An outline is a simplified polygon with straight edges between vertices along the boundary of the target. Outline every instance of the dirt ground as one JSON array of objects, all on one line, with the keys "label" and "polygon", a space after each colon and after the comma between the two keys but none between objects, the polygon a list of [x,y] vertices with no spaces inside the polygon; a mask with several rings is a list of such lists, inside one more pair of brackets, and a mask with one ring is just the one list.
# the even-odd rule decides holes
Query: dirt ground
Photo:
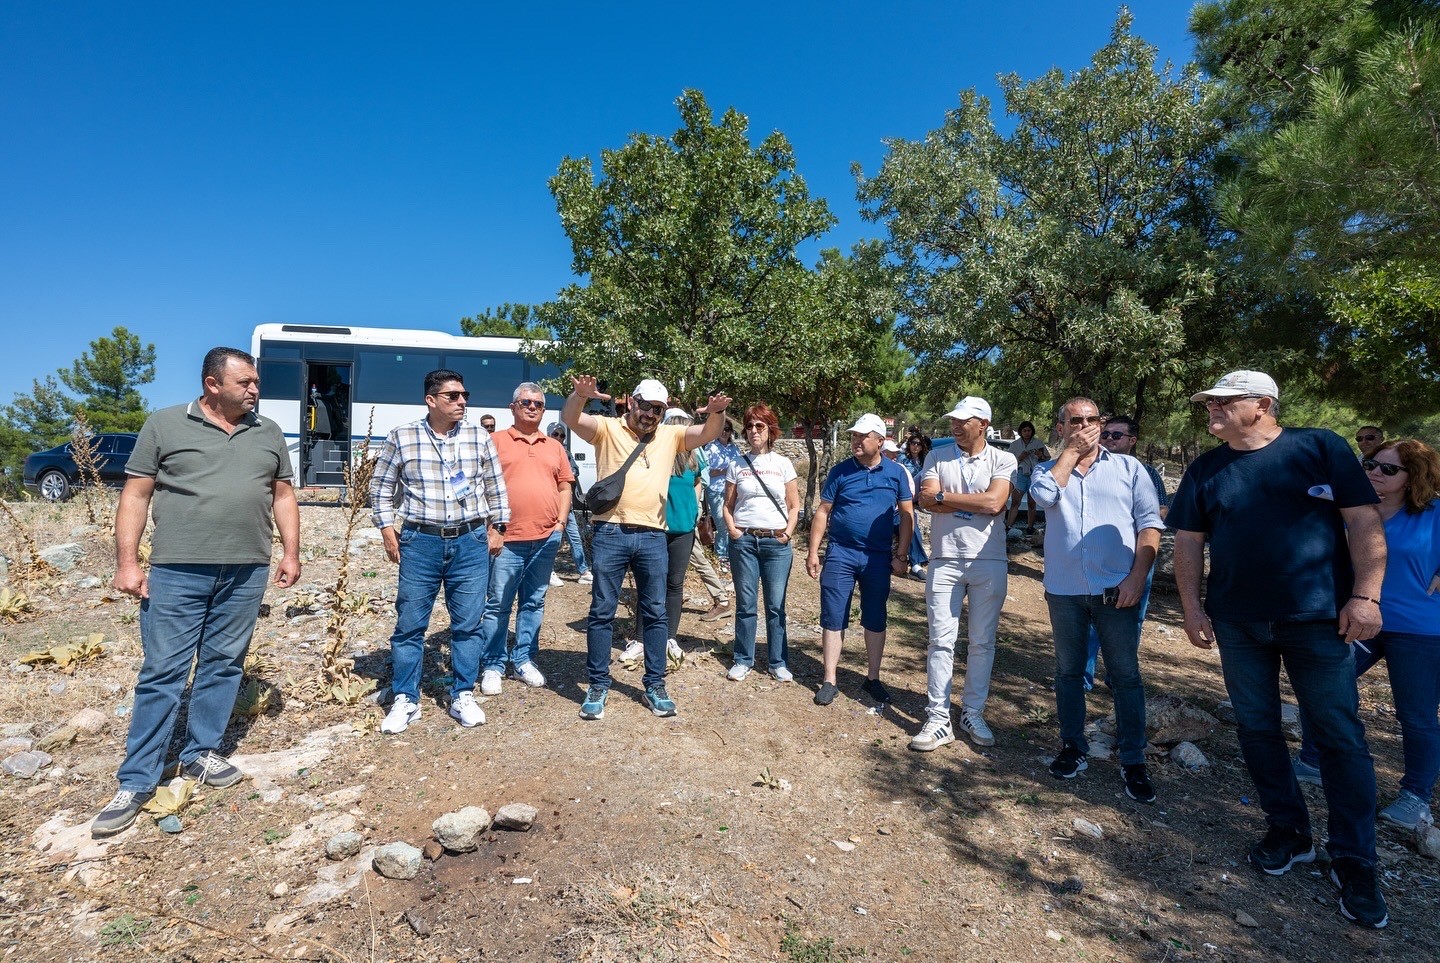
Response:
[{"label": "dirt ground", "polygon": [[[15,506],[39,547],[74,541],[86,552],[75,570],[17,588],[35,607],[21,622],[0,622],[0,718],[7,736],[44,737],[88,707],[105,715],[104,728],[49,750],[55,762],[32,778],[0,780],[0,954],[14,960],[790,960],[1182,960],[1186,959],[1433,960],[1440,935],[1440,865],[1417,854],[1409,835],[1381,827],[1382,880],[1393,919],[1387,930],[1367,933],[1343,921],[1322,863],[1271,879],[1245,865],[1244,851],[1265,829],[1229,723],[1200,743],[1212,765],[1195,773],[1157,757],[1151,769],[1160,799],[1151,807],[1124,798],[1115,761],[1097,761],[1074,782],[1052,780],[1040,759],[1057,750],[1051,646],[1037,554],[1020,547],[1013,557],[988,713],[999,742],[983,752],[962,741],[925,755],[906,748],[924,713],[926,635],[922,583],[894,580],[884,675],[896,701],[879,712],[859,693],[864,663],[860,638],[847,639],[839,699],[827,709],[811,704],[819,678],[818,591],[797,563],[787,607],[796,684],[781,685],[758,672],[738,684],[725,680],[732,621],[699,622],[706,601],[697,579],[681,630],[686,663],[669,678],[679,716],[659,720],[640,703],[639,673],[614,665],[615,685],[604,721],[581,722],[588,596],[562,554],[566,584],[549,593],[539,661],[549,685],[534,691],[512,681],[484,703],[488,724],[462,731],[443,710],[447,620],[438,606],[428,645],[422,718],[400,737],[379,735],[380,706],[303,702],[304,682],[317,676],[327,614],[307,605],[333,583],[346,547],[343,509],[314,501],[303,506],[304,573],[299,591],[271,589],[255,636],[273,664],[262,674],[281,695],[269,714],[232,722],[223,751],[268,761],[267,775],[224,790],[207,789],[180,817],[185,830],[167,836],[149,815],[105,845],[91,842],[85,824],[114,791],[140,652],[135,602],[108,589],[113,566],[108,532],[85,529],[81,504]],[[476,852],[425,861],[417,878],[399,882],[364,869],[368,851],[344,864],[327,861],[323,843],[340,828],[357,828],[369,844],[428,842],[435,817],[468,805],[495,809],[516,801],[539,809],[530,832],[488,832]],[[1174,595],[1158,581],[1141,653],[1148,695],[1169,694],[1213,713],[1224,694],[1216,656],[1186,644]],[[378,601],[349,623],[357,672],[386,686],[395,574],[375,540],[364,540],[349,561],[353,589]],[[1362,704],[1384,801],[1395,791],[1402,759],[1385,673],[1373,672],[1362,685]],[[102,632],[105,653],[68,673],[18,664],[25,653]],[[9,558],[23,557],[16,523],[0,524]],[[1096,719],[1114,708],[1099,686],[1088,709]],[[1324,796],[1306,787],[1318,826],[1324,826]],[[1102,827],[1098,840],[1075,829],[1076,817]]]}]

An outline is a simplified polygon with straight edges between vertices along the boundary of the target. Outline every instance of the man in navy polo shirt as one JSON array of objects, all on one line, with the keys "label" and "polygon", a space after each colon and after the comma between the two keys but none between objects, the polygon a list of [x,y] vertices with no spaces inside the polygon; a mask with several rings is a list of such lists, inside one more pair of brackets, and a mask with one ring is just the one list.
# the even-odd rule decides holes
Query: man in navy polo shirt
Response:
[{"label": "man in navy polo shirt", "polygon": [[[886,612],[891,574],[902,575],[907,571],[906,558],[914,525],[913,486],[906,470],[897,463],[881,456],[887,428],[878,416],[866,413],[849,430],[853,457],[834,466],[827,475],[812,527],[806,569],[810,577],[820,579],[823,681],[813,700],[818,705],[830,705],[838,694],[837,673],[844,633],[849,621],[850,599],[857,583],[860,587],[861,617],[868,657],[867,680],[861,689],[878,703],[889,703],[889,692],[878,677],[886,638]],[[818,553],[828,531],[830,538],[823,567]],[[891,514],[898,508],[900,516],[897,544]]]}]

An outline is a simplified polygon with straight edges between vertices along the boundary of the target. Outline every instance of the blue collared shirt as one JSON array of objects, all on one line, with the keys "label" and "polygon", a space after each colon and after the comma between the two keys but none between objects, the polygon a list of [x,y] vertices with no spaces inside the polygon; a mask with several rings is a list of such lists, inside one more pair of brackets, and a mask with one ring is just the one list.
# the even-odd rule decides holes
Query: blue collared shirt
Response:
[{"label": "blue collared shirt", "polygon": [[1053,595],[1099,595],[1123,581],[1130,573],[1135,558],[1136,536],[1145,529],[1163,530],[1155,488],[1142,463],[1132,456],[1112,454],[1103,448],[1085,475],[1074,471],[1064,488],[1058,486],[1052,473],[1054,459],[1039,464],[1032,475],[1029,498],[1046,513],[1044,589]]}]

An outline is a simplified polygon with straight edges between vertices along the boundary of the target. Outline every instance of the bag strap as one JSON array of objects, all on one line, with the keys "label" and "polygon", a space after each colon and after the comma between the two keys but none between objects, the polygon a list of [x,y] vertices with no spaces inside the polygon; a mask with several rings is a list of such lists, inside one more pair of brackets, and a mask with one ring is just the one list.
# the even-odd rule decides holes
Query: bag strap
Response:
[{"label": "bag strap", "polygon": [[620,468],[615,474],[624,475],[628,471],[635,461],[642,453],[654,436],[653,433],[651,435],[638,440],[638,444],[627,457]]},{"label": "bag strap", "polygon": [[764,492],[780,513],[786,524],[788,524],[788,514],[783,506],[776,498],[755,467],[748,454],[742,452],[741,456],[752,471],[752,473]]}]

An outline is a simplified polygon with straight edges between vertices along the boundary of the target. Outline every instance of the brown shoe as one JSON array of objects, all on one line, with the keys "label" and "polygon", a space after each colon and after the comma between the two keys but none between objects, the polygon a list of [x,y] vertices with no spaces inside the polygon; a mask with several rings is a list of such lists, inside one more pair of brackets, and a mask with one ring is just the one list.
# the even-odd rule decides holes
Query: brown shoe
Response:
[{"label": "brown shoe", "polygon": [[708,611],[699,616],[701,621],[710,622],[717,621],[729,614],[730,610],[729,602],[726,600],[716,600]]}]

